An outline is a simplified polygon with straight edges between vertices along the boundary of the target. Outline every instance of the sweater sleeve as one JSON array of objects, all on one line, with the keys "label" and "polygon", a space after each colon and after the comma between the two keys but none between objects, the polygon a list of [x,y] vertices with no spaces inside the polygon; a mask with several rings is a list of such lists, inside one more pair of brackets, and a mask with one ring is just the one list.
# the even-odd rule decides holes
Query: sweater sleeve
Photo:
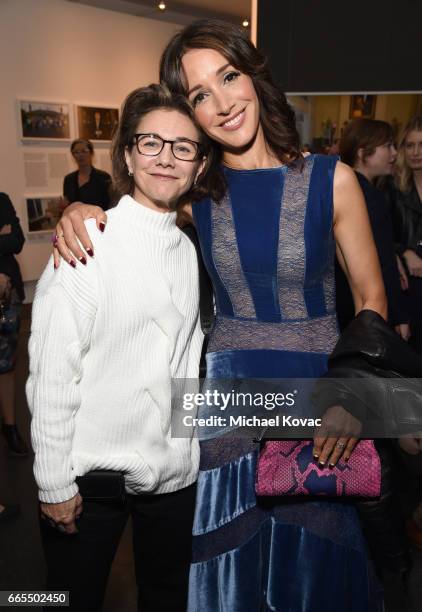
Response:
[{"label": "sweater sleeve", "polygon": [[32,414],[31,434],[35,454],[34,471],[39,490],[40,501],[51,503],[62,502],[74,496],[78,490],[72,468],[72,446],[74,431],[74,416],[81,404],[80,386],[83,358],[89,349],[92,330],[98,302],[97,289],[98,284],[95,261],[91,260],[87,266],[78,266],[75,270],[63,263],[57,271],[53,270],[52,258],[38,283],[33,305],[31,335],[29,342],[30,371],[26,389],[29,408]]}]

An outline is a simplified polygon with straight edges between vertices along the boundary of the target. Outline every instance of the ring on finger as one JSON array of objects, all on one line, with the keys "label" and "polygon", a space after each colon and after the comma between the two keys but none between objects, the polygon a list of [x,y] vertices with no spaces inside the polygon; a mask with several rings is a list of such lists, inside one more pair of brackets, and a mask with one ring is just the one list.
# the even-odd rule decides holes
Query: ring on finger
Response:
[{"label": "ring on finger", "polygon": [[334,468],[338,460],[344,451],[347,445],[346,443],[339,441],[334,445],[333,451],[329,461],[329,468]]}]

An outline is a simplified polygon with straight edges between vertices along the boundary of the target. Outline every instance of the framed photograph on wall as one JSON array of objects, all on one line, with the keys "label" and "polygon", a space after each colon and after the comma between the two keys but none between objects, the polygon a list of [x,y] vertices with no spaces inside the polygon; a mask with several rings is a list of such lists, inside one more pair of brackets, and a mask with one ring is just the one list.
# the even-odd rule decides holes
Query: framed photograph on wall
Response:
[{"label": "framed photograph on wall", "polygon": [[374,118],[375,113],[376,95],[362,94],[356,95],[350,95],[350,111],[349,116],[351,119],[356,118],[366,118],[370,119]]},{"label": "framed photograph on wall", "polygon": [[118,108],[108,107],[88,106],[78,105],[76,109],[78,132],[78,138],[82,138],[94,141],[100,141],[107,142],[111,140],[115,128],[118,122],[119,116],[119,112]]},{"label": "framed photograph on wall", "polygon": [[18,108],[20,133],[22,140],[46,140],[55,141],[70,140],[72,136],[71,115],[70,104],[61,102],[48,102],[20,99],[18,102]]},{"label": "framed photograph on wall", "polygon": [[54,230],[57,223],[60,219],[65,207],[64,201],[61,195],[50,195],[27,197],[25,199],[29,234],[38,233],[50,233]]}]

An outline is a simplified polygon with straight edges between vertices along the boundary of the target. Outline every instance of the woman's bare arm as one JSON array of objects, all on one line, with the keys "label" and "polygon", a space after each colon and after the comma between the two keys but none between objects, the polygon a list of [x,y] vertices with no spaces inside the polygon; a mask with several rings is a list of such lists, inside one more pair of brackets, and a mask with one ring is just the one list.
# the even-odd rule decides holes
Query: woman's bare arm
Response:
[{"label": "woman's bare arm", "polygon": [[97,227],[100,231],[104,231],[107,221],[107,217],[103,210],[98,206],[80,203],[77,202],[70,205],[65,209],[61,218],[56,227],[56,235],[57,239],[54,245],[54,267],[57,268],[60,263],[60,256],[66,260],[71,266],[75,267],[77,261],[86,264],[86,253],[92,257],[94,255],[93,246],[85,227],[84,221],[90,218],[95,218]]},{"label": "woman's bare arm", "polygon": [[355,310],[356,314],[364,309],[372,309],[386,319],[387,317],[387,301],[377,252],[374,241],[364,198],[358,182],[353,171],[343,163],[339,162],[336,167],[334,179],[334,234],[336,239],[338,259],[349,281],[355,303]]},{"label": "woman's bare arm", "polygon": [[[104,231],[107,221],[107,217],[103,210],[98,206],[80,203],[73,203],[67,207],[64,211],[60,221],[56,226],[56,233],[57,239],[53,247],[54,261],[54,267],[57,268],[60,263],[60,256],[64,259],[75,268],[77,261],[86,264],[86,253],[92,257],[94,255],[93,246],[85,227],[84,221],[90,218],[95,218],[97,227],[100,231]],[[182,227],[188,223],[193,223],[192,210],[192,204],[186,204],[179,208],[177,220],[179,226]]]},{"label": "woman's bare arm", "polygon": [[[336,241],[338,259],[349,281],[355,304],[355,314],[364,309],[371,309],[387,319],[387,301],[379,262],[363,194],[353,171],[345,164],[337,163],[334,179],[334,234]],[[341,406],[331,406],[324,415],[322,425],[315,433],[313,453],[320,464],[334,466],[341,458],[347,461],[356,446],[361,429],[361,423]]]}]

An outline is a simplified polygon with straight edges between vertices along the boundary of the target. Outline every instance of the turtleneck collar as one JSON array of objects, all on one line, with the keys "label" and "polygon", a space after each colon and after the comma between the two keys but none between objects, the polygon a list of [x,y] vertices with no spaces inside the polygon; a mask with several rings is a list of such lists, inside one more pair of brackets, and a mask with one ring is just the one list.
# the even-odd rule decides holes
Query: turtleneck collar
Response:
[{"label": "turtleneck collar", "polygon": [[143,230],[148,232],[167,235],[178,230],[176,223],[177,214],[175,211],[164,213],[156,211],[139,203],[131,196],[125,195],[119,200],[118,207],[124,210],[125,214],[130,221],[131,225],[136,226]]}]

